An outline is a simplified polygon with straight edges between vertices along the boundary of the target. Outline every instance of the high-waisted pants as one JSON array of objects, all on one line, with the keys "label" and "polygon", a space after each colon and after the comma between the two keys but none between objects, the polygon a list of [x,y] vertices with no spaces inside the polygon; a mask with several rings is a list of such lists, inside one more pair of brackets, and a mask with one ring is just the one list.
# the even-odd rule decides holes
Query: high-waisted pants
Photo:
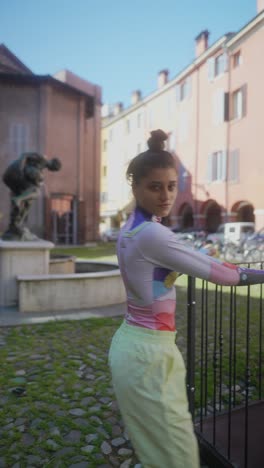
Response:
[{"label": "high-waisted pants", "polygon": [[109,353],[109,362],[116,399],[130,439],[137,455],[144,468],[196,468],[200,467],[197,442],[194,433],[191,417],[188,408],[185,377],[186,371],[182,356],[175,343],[175,332],[154,330],[129,325],[124,322],[113,337]]}]

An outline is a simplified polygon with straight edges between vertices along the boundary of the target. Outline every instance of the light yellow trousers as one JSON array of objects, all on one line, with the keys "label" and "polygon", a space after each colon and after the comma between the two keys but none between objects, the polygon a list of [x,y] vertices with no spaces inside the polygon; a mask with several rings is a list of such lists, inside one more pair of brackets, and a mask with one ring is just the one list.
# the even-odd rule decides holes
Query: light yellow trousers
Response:
[{"label": "light yellow trousers", "polygon": [[133,326],[123,323],[113,337],[109,353],[109,363],[112,374],[113,385],[119,407],[128,433],[136,453],[144,468],[196,468],[200,467],[197,443],[190,414],[188,408],[185,379],[185,367],[182,356],[175,343],[175,332],[152,330]]}]

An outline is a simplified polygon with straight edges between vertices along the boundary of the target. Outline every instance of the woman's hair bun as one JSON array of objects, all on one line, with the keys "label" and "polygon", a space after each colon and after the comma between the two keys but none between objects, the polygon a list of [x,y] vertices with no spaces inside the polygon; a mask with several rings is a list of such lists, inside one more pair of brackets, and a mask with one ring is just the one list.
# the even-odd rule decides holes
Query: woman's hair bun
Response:
[{"label": "woman's hair bun", "polygon": [[163,150],[165,146],[164,141],[167,140],[168,136],[167,135],[163,130],[159,129],[151,132],[151,136],[148,140],[147,142],[149,149],[149,150],[157,152],[157,151],[161,151]]}]

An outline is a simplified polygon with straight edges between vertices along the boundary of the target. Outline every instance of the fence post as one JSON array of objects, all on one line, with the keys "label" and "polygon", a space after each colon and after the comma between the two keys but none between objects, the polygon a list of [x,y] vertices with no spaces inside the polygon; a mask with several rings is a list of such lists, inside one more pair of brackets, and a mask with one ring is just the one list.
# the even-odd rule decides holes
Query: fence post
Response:
[{"label": "fence post", "polygon": [[187,382],[187,392],[189,404],[189,410],[192,416],[194,422],[195,410],[195,316],[196,312],[195,289],[195,278],[188,276],[187,303],[187,373],[186,378]]}]

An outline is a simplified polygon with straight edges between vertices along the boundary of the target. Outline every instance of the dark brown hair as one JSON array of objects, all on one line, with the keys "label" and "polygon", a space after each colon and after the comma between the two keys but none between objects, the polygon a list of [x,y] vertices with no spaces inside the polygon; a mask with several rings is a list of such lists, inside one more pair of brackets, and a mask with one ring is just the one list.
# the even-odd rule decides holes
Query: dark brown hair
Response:
[{"label": "dark brown hair", "polygon": [[168,138],[166,133],[162,130],[158,129],[151,132],[151,136],[147,142],[149,149],[146,151],[141,153],[135,157],[131,160],[127,169],[126,174],[127,179],[132,185],[137,183],[143,178],[147,176],[149,172],[153,169],[164,168],[174,168],[176,171],[176,163],[174,158],[170,152],[164,150],[165,144],[166,139]]}]

